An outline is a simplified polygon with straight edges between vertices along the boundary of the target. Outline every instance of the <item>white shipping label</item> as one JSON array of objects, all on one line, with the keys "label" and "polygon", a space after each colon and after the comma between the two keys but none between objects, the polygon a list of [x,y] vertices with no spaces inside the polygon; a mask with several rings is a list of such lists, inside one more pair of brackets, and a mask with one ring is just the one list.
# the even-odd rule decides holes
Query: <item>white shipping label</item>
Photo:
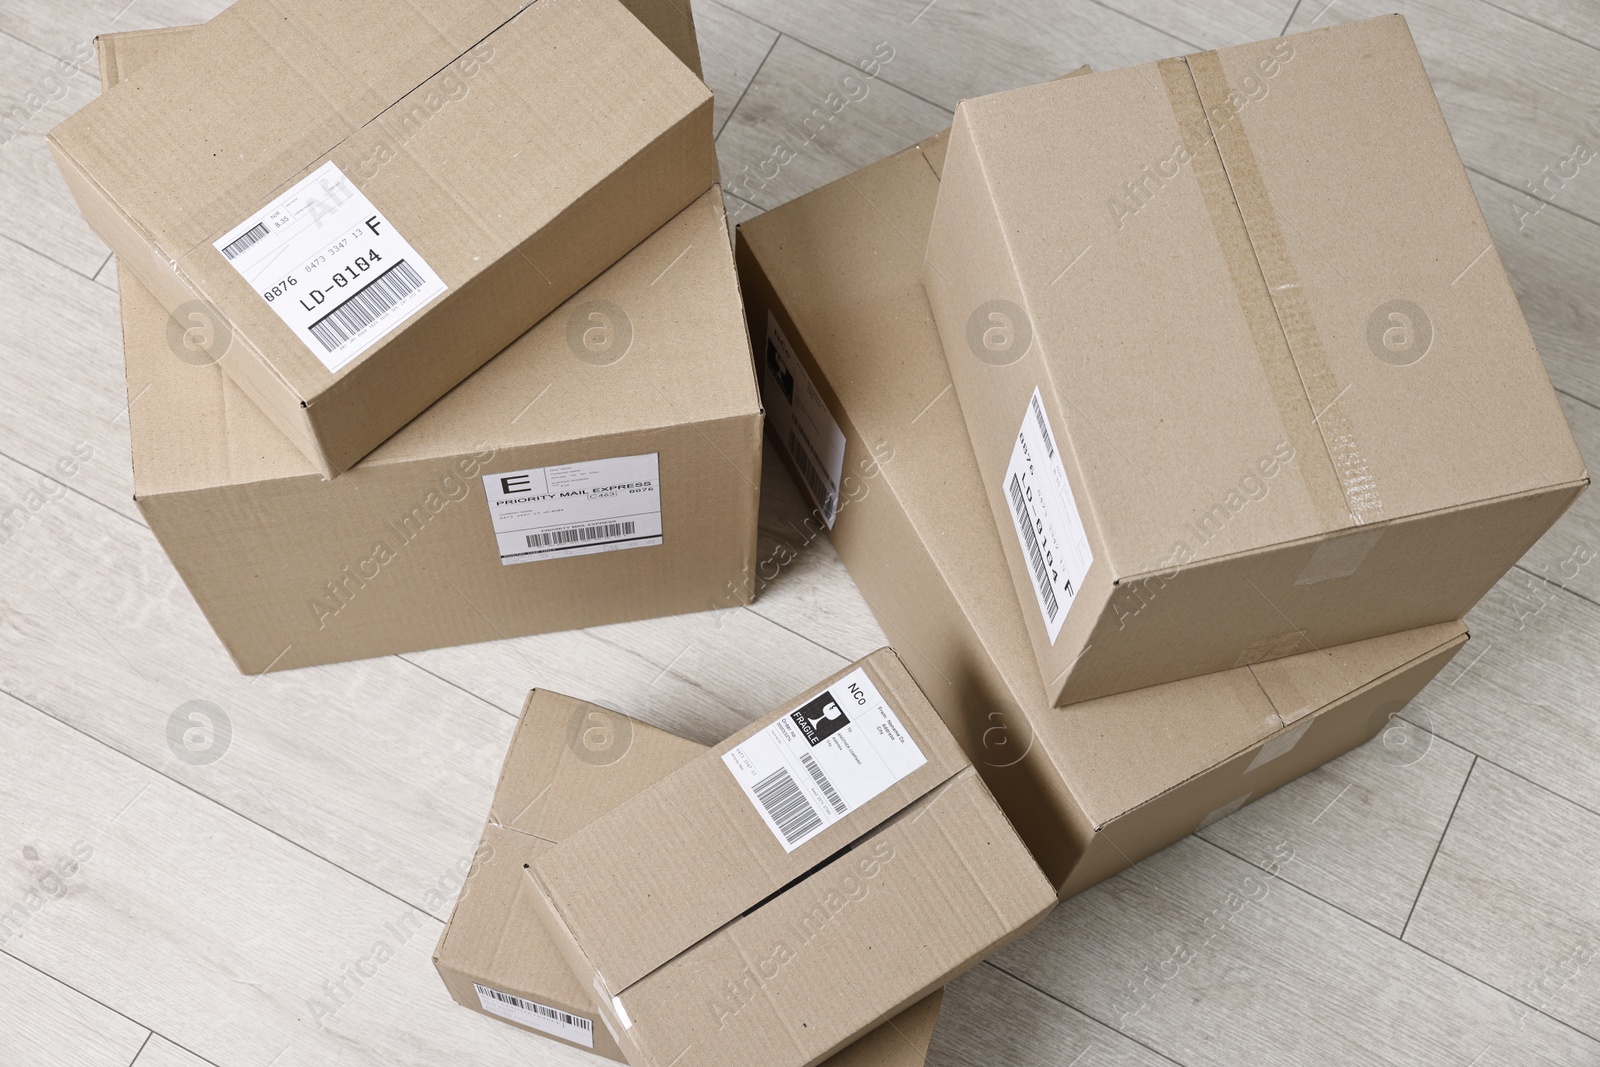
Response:
[{"label": "white shipping label", "polygon": [[594,1049],[594,1025],[592,1021],[536,1002],[474,983],[482,1008],[489,1013],[547,1034],[564,1039],[590,1049]]},{"label": "white shipping label", "polygon": [[1005,477],[1004,490],[1022,550],[1030,569],[1034,591],[1052,644],[1057,639],[1067,613],[1093,561],[1083,521],[1060,457],[1039,390],[1035,388],[1024,416]]},{"label": "white shipping label", "polygon": [[214,245],[331,373],[335,372],[366,351],[447,288],[432,268],[331,160],[221,238]]},{"label": "white shipping label", "polygon": [[861,667],[857,669],[723,755],[724,762],[787,853],[791,852],[897,783],[928,761]]},{"label": "white shipping label", "polygon": [[833,528],[837,516],[846,446],[846,437],[804,369],[773,313],[769,311],[765,356],[761,363],[761,391],[767,424],[801,473],[804,486],[829,529]]},{"label": "white shipping label", "polygon": [[660,545],[663,539],[658,453],[484,475],[483,481],[502,563],[506,565]]}]

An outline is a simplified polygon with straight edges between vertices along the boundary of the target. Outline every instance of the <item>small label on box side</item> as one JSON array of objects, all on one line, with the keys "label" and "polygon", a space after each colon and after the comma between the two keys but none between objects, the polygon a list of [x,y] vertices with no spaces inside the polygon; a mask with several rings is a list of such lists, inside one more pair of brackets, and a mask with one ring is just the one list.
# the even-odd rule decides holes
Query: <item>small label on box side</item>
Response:
[{"label": "small label on box side", "polygon": [[536,1002],[474,983],[483,1010],[497,1016],[552,1036],[558,1037],[590,1049],[594,1048],[594,1025],[592,1021]]},{"label": "small label on box side", "polygon": [[1054,434],[1037,387],[1032,395],[1015,443],[1003,486],[1019,541],[1030,571],[1034,590],[1052,645],[1057,639],[1065,618],[1093,560],[1083,521],[1059,454]]},{"label": "small label on box side", "polygon": [[331,160],[218,240],[214,245],[331,373],[336,372],[366,351],[447,288],[432,268]]},{"label": "small label on box side", "polygon": [[501,561],[506,565],[660,545],[663,539],[658,453],[646,454],[485,475],[483,481]]},{"label": "small label on box side", "polygon": [[724,762],[787,853],[791,852],[891,787],[928,761],[866,674],[858,668],[820,694],[790,712],[724,755]]},{"label": "small label on box side", "polygon": [[775,317],[769,310],[765,353],[760,362],[761,395],[768,425],[801,474],[803,485],[829,529],[833,528],[837,515],[847,438],[806,373]]}]

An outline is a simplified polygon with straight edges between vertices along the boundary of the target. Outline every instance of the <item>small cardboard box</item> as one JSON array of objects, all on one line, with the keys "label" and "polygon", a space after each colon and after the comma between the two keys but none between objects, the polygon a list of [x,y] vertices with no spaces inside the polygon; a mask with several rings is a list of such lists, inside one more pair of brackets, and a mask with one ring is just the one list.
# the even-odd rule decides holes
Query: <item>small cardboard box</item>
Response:
[{"label": "small cardboard box", "polygon": [[[594,1009],[591,990],[577,979],[533,910],[525,867],[579,828],[693,759],[704,747],[598,706],[544,691],[530,693],[508,751],[491,810],[470,874],[435,950],[434,963],[454,999],[462,1005],[618,1062],[625,1062],[622,1051]],[[938,1016],[943,992],[938,990],[829,1059],[827,1067],[922,1067]]]},{"label": "small cardboard box", "polygon": [[[327,483],[206,356],[184,343],[188,325],[173,319],[129,272],[119,272],[136,496],[141,512],[242,672],[256,673],[729,605],[729,580],[741,578],[754,559],[761,458],[761,416],[720,194],[711,191],[349,472]],[[500,478],[517,490],[541,470],[599,465],[655,456],[660,529],[619,514],[584,526],[636,524],[612,544],[551,544],[537,555],[516,555],[518,538],[578,528],[575,523],[530,533]],[[168,55],[195,30],[183,28],[100,37],[102,73],[107,85]],[[622,539],[659,531],[660,545]]]},{"label": "small cardboard box", "polygon": [[[753,337],[797,395],[815,395],[840,444],[839,502],[830,536],[836,549],[919,685],[971,757],[1062,895],[1072,895],[1373,737],[1441,669],[1467,638],[1456,622],[1056,708],[1043,688],[959,408],[954,401],[947,364],[920,283],[923,247],[932,219],[947,139],[942,135],[741,225],[738,256]],[[798,473],[800,466],[785,449],[813,447],[776,434],[774,443]],[[826,524],[820,505],[810,520],[817,531]]]},{"label": "small cardboard box", "polygon": [[331,5],[305,0],[241,0],[176,41],[170,59],[142,64],[50,134],[51,149],[85,216],[133,273],[178,318],[211,335],[206,351],[325,476],[343,472],[704,193],[716,180],[709,90],[617,0],[474,0],[433,10],[362,0]]},{"label": "small cardboard box", "polygon": [[1526,326],[1403,18],[1394,16],[968,100],[959,106],[922,274],[1049,699],[1062,704],[1461,618],[1570,506],[1589,478]]},{"label": "small cardboard box", "polygon": [[575,970],[594,988],[597,1002],[634,1067],[808,1067],[895,1015],[1028,929],[1048,912],[1055,895],[1004,815],[893,652],[880,650],[666,777],[535,859],[530,869],[545,921]]}]

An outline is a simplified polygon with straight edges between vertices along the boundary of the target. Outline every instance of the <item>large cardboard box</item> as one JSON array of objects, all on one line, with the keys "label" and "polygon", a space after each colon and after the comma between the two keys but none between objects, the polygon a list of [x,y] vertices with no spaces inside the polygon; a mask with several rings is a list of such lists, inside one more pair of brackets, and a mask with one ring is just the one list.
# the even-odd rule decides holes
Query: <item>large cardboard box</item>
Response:
[{"label": "large cardboard box", "polygon": [[968,100],[958,110],[923,276],[1049,699],[1062,704],[1461,618],[1571,505],[1588,479],[1403,19],[1395,16]]},{"label": "large cardboard box", "polygon": [[[464,887],[434,953],[434,963],[454,999],[462,1005],[621,1063],[624,1055],[593,1006],[593,991],[577,979],[533,910],[525,867],[573,832],[695,758],[704,747],[595,705],[544,691],[530,693],[508,751],[485,830]],[[829,1067],[922,1067],[938,1016],[943,991],[936,991],[827,1060]]]},{"label": "large cardboard box", "polygon": [[[190,326],[171,317],[128,271],[119,272],[136,498],[143,515],[242,672],[253,673],[730,605],[753,558],[759,505],[761,416],[720,196],[714,189],[337,481],[326,482],[228,378],[185,341]],[[603,521],[539,523],[514,501],[540,470],[567,474],[647,466],[653,456],[657,487],[635,495],[659,505],[659,527],[617,505]],[[101,37],[102,74],[108,84],[163,58],[194,30],[184,29]],[[586,528],[597,538],[530,547],[526,539]],[[608,538],[605,527],[630,523],[633,532]],[[661,544],[626,539],[658,531]]]},{"label": "large cardboard box", "polygon": [[[831,540],[908,668],[970,756],[1063,897],[1079,891],[1388,729],[1393,715],[1438,672],[1467,639],[1462,625],[1451,623],[1056,708],[1043,688],[951,381],[920,281],[924,243],[931,224],[947,139],[942,135],[741,225],[738,254],[753,338],[764,348],[763,372],[792,380],[795,394],[814,394],[840,445],[841,489]],[[826,524],[821,506],[810,519],[817,531]],[[774,442],[796,470],[785,437]]]},{"label": "large cardboard box", "polygon": [[984,785],[892,651],[880,650],[677,770],[533,860],[531,872],[543,917],[573,967],[594,988],[598,1004],[634,1067],[808,1067],[913,1004],[1038,922],[1055,902],[1051,888]]},{"label": "large cardboard box", "polygon": [[330,5],[307,0],[241,0],[179,40],[169,60],[143,64],[51,133],[50,145],[80,208],[122,261],[180,320],[214,336],[209,355],[325,475],[341,473],[700,196],[716,181],[709,89],[617,0],[474,0],[430,11],[367,0]]}]

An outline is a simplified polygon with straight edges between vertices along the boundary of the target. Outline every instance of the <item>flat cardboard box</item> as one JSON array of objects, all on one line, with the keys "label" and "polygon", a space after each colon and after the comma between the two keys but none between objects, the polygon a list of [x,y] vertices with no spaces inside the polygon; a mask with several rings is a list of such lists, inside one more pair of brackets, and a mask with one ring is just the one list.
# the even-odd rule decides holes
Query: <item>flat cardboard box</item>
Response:
[{"label": "flat cardboard box", "polygon": [[[1466,641],[1463,626],[1452,623],[1057,708],[1044,692],[973,454],[920,281],[924,243],[932,220],[947,139],[942,135],[741,225],[738,256],[753,338],[795,381],[795,391],[815,389],[843,441],[841,503],[830,538],[907,667],[981,772],[1063,897],[1077,892],[1375,736]],[[785,438],[773,443],[796,470]],[[813,534],[825,526],[820,508],[810,519]]]},{"label": "flat cardboard box", "polygon": [[958,110],[922,274],[1049,699],[1062,704],[1462,618],[1573,502],[1589,479],[1497,254],[1403,18],[1394,16],[968,100]]},{"label": "flat cardboard box", "polygon": [[[523,869],[571,833],[693,759],[704,747],[598,706],[545,691],[533,691],[528,698],[507,754],[486,827],[467,879],[435,951],[434,963],[453,998],[464,1006],[618,1062],[627,1061],[593,1006],[592,992],[578,980],[535,915],[528,897],[533,888]],[[829,1067],[922,1067],[938,1016],[943,992],[938,990],[828,1060]]]},{"label": "flat cardboard box", "polygon": [[428,11],[369,0],[241,0],[179,40],[170,59],[142,64],[50,134],[51,150],[88,221],[165,307],[209,339],[204,349],[326,477],[342,473],[686,207],[716,182],[709,90],[617,0],[475,0]]},{"label": "flat cardboard box", "polygon": [[988,792],[892,650],[880,650],[666,777],[535,859],[530,870],[543,916],[574,970],[593,985],[598,1003],[634,1067],[803,1067],[821,1062],[852,1039],[904,1010],[1041,920],[1055,900],[1050,887]]},{"label": "flat cardboard box", "polygon": [[[327,483],[217,367],[193,362],[178,325],[129,272],[119,271],[136,498],[142,513],[240,669],[249,674],[729,605],[729,580],[741,581],[754,559],[761,458],[761,417],[720,195],[713,190],[340,479]],[[657,454],[664,537],[662,545],[503,565],[482,478],[553,466]],[[164,57],[192,28],[101,37],[102,75],[107,84]]]}]

